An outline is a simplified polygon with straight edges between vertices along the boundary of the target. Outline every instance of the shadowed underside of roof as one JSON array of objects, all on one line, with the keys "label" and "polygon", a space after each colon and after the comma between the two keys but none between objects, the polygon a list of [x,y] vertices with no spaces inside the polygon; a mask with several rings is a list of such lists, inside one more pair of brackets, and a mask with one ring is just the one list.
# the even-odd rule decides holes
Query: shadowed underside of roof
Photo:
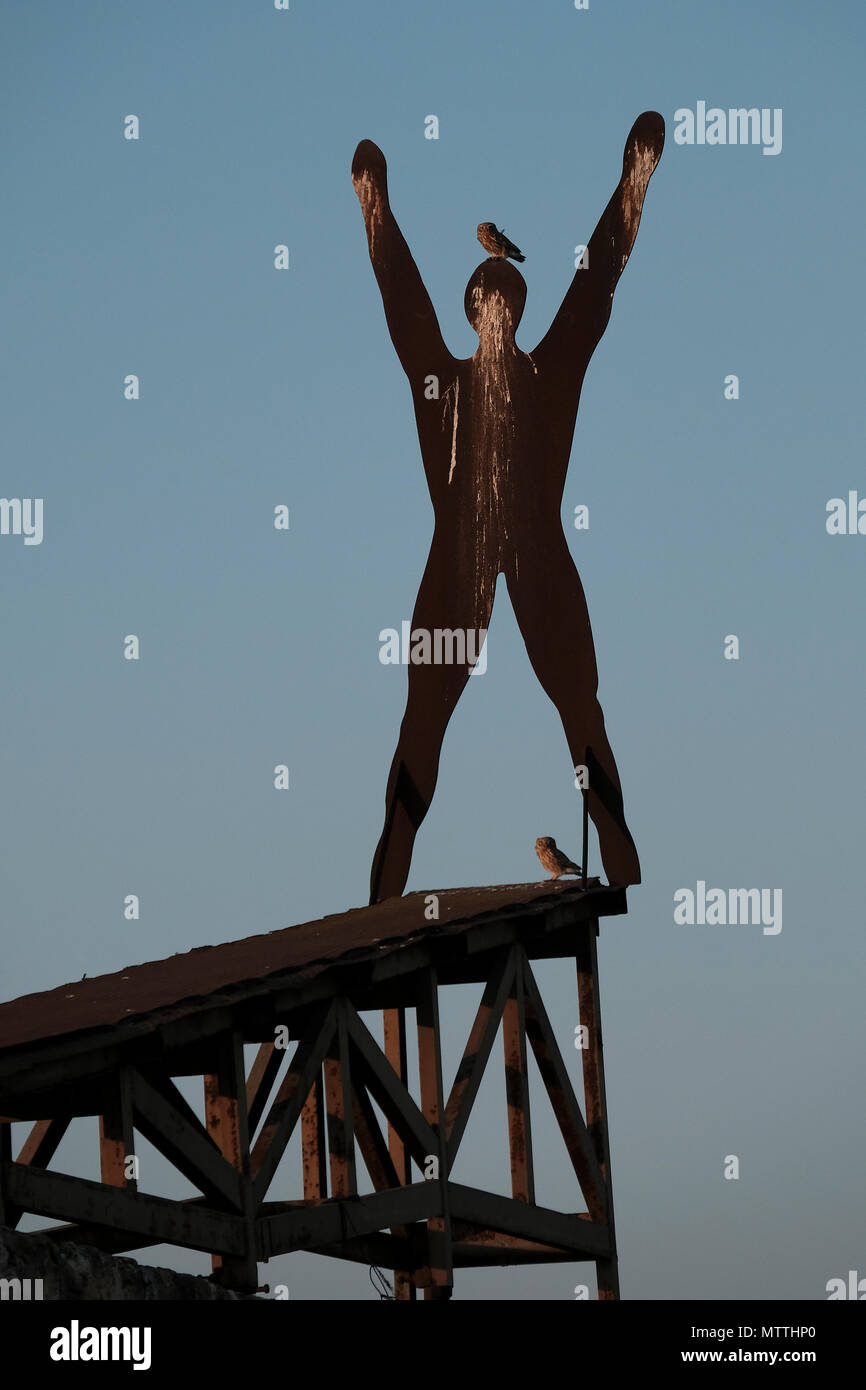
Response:
[{"label": "shadowed underside of roof", "polygon": [[0,1051],[49,1038],[107,1027],[180,1004],[197,1005],[219,991],[236,990],[271,977],[285,979],[314,965],[372,958],[386,945],[469,930],[481,921],[520,914],[532,905],[533,913],[592,898],[598,915],[626,910],[609,898],[620,899],[620,890],[597,887],[591,880],[585,893],[572,881],[450,889],[436,892],[438,919],[427,920],[431,892],[417,892],[272,932],[218,945],[201,947],[169,958],[124,968],[115,973],[83,979],[48,991],[26,995],[0,1005]]}]

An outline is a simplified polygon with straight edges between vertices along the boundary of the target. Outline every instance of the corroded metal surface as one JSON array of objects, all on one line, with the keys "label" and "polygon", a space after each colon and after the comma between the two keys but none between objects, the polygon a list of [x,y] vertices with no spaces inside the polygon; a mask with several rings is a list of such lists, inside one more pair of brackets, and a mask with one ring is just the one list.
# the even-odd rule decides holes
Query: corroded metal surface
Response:
[{"label": "corroded metal surface", "polygon": [[[642,113],[625,142],[622,177],[587,246],[588,267],[578,269],[548,332],[532,353],[519,350],[514,338],[525,304],[526,284],[518,269],[500,255],[479,264],[465,291],[465,312],[480,341],[471,359],[455,359],[443,341],[433,306],[389,204],[385,157],[368,139],[357,146],[351,173],[363,213],[372,265],[381,291],[389,332],[410,384],[421,451],[437,522],[412,621],[412,632],[460,631],[473,634],[476,655],[490,619],[497,577],[502,572],[533,668],[561,716],[573,765],[583,764],[588,746],[594,759],[585,796],[599,837],[603,866],[611,884],[640,882],[638,855],[624,818],[620,782],[598,699],[596,661],[585,596],[560,523],[560,509],[583,377],[609,319],[613,292],[635,241],[646,187],[664,146],[664,121],[657,112]],[[410,663],[407,705],[387,785],[385,823],[371,871],[371,903],[402,893],[408,876],[414,839],[434,793],[444,732],[473,667],[447,661]]]},{"label": "corroded metal surface", "polygon": [[96,976],[0,1004],[0,1062],[5,1049],[125,1023],[152,1014],[154,1030],[160,1026],[158,1010],[201,1009],[212,995],[229,989],[241,995],[246,982],[267,980],[321,963],[374,958],[386,944],[463,930],[470,931],[482,922],[503,920],[512,913],[555,911],[561,904],[588,902],[595,916],[625,911],[624,895],[596,887],[584,895],[575,881],[552,882],[444,890],[436,893],[438,919],[431,921],[424,915],[428,894],[420,892],[371,907],[358,908],[273,932],[219,945],[203,947],[165,959],[124,968],[112,974]]},{"label": "corroded metal surface", "polygon": [[[258,1263],[300,1249],[394,1269],[396,1297],[448,1299],[457,1267],[569,1258],[595,1261],[601,1298],[618,1296],[594,945],[599,913],[624,910],[624,889],[556,888],[521,904],[526,887],[479,894],[500,907],[461,920],[468,894],[456,893],[446,922],[418,930],[419,904],[414,895],[364,910],[367,926],[396,916],[411,932],[385,942],[372,930],[363,952],[344,953],[319,978],[324,988],[314,1001],[285,988],[280,974],[147,1014],[136,1030],[124,1023],[65,1033],[46,1057],[51,1038],[0,1050],[0,1223],[16,1225],[24,1213],[62,1223],[43,1232],[51,1241],[85,1243],[113,1253],[169,1243],[211,1254],[214,1281],[248,1294],[259,1288]],[[472,1126],[490,1141],[489,1123],[474,1111],[502,1027],[512,1194],[509,1198],[453,1181],[464,1137]],[[584,1121],[559,1040],[545,1009],[529,958],[546,937],[555,957],[578,955],[587,1109]],[[577,1211],[558,1211],[536,1203],[527,1062],[530,1046],[576,1181]],[[450,980],[449,960],[481,966],[484,991],[449,1089],[443,1076],[439,989]],[[370,1002],[369,982],[392,968],[397,956],[405,968],[396,980],[402,1009],[414,1008],[417,1027],[417,1082],[394,1067],[394,1038],[382,1045],[364,1017],[381,1006]],[[47,1168],[70,1116],[99,1119],[100,1182]],[[138,1133],[145,1138],[198,1193],[178,1201],[141,1190],[126,1170]],[[178,1088],[180,1076],[204,1077],[204,1121]],[[6,1014],[21,1021],[21,1003],[40,1017],[51,995],[6,1005]],[[17,1158],[13,1158],[13,1123],[36,1121]],[[271,996],[266,1025],[249,1010],[259,989]],[[163,962],[164,999],[182,984],[171,962]],[[214,949],[198,953],[203,979],[215,975]],[[259,1042],[257,1061],[248,1068],[244,1044]],[[270,1060],[288,1044],[284,1066],[275,1074]],[[287,1197],[274,1201],[275,1184]]]}]

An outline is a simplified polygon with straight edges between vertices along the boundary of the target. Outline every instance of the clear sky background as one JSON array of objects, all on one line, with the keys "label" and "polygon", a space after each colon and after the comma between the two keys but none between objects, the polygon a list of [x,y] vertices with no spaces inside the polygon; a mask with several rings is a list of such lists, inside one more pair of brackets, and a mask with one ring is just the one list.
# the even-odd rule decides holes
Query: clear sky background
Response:
[{"label": "clear sky background", "polygon": [[[593,0],[585,13],[568,1],[296,1],[282,14],[267,0],[44,6],[6,0],[1,60],[3,496],[44,498],[44,543],[0,536],[2,640],[2,999],[364,904],[406,685],[405,668],[380,665],[378,631],[410,617],[433,526],[406,381],[388,337],[349,171],[356,142],[371,137],[388,157],[391,200],[455,354],[470,356],[477,341],[462,312],[479,220],[495,220],[526,253],[527,304],[517,343],[529,351],[545,332],[619,175],[625,136],[642,109],[663,113],[668,137],[608,328],[586,375],[562,514],[594,624],[602,702],[645,881],[629,892],[629,916],[604,922],[599,945],[615,1199],[624,1298],[823,1299],[828,1279],[866,1268],[863,1191],[865,536],[828,536],[826,501],[866,487],[863,453],[863,7],[855,3]],[[544,833],[576,851],[579,804],[560,721],[533,675],[502,586],[489,633],[487,673],[471,681],[447,732],[436,799],[417,841],[409,889],[525,881],[540,875],[533,842]],[[702,879],[710,886],[783,889],[783,928],[675,926],[672,894]],[[674,144],[674,110],[707,106],[783,108],[783,151]],[[593,1268],[579,1265],[457,1273],[457,1297],[565,1300]],[[495,1064],[455,1177],[507,1191],[507,1156],[501,1080]],[[299,1298],[375,1298],[365,1270],[300,1254],[261,1268]],[[540,1095],[534,1118],[542,1200],[569,1210],[579,1202]],[[564,1052],[577,1022],[574,974],[559,963],[538,968]],[[96,1120],[73,1125],[54,1166],[97,1176]],[[477,998],[459,989],[446,1005],[446,1072],[456,1064]],[[165,1165],[143,1144],[142,1187],[179,1195]],[[161,1248],[142,1259],[206,1273],[207,1258]],[[140,894],[141,921],[123,919],[125,894]],[[290,532],[272,529],[276,504],[291,507]],[[590,506],[589,531],[570,527],[575,505]],[[290,766],[290,791],[273,790],[276,763]],[[123,660],[126,634],[140,636],[141,660]],[[140,376],[141,400],[124,400],[126,374]],[[740,376],[740,400],[723,399],[726,374]],[[740,660],[723,659],[725,635],[739,635]],[[273,269],[276,244],[289,245],[290,270]],[[129,113],[140,116],[140,140],[122,138]],[[739,1156],[739,1181],[722,1176],[728,1154]],[[427,115],[439,117],[439,140],[424,139]]]}]

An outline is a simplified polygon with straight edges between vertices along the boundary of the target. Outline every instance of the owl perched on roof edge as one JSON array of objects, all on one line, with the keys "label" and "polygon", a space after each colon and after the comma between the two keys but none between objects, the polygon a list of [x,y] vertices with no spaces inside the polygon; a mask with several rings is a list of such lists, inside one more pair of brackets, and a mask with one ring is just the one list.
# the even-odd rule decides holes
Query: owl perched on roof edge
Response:
[{"label": "owl perched on roof edge", "polygon": [[525,257],[515,245],[505,236],[504,232],[496,228],[495,224],[491,222],[484,222],[477,225],[477,239],[492,258],[511,258],[516,261],[521,262],[525,261]]},{"label": "owl perched on roof edge", "polygon": [[551,837],[546,836],[537,838],[535,845],[537,855],[542,865],[551,875],[555,880],[565,873],[582,874],[580,866],[576,865],[563,853],[556,846],[555,840]]}]

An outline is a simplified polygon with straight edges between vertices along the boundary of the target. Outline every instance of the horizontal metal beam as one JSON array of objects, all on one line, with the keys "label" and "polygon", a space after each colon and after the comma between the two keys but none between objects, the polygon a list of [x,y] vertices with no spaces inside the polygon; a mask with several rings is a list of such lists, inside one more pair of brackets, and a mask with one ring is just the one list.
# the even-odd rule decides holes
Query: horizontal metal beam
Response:
[{"label": "horizontal metal beam", "polygon": [[484,1228],[465,1221],[454,1222],[455,1239],[465,1246],[469,1246],[494,1249],[508,1249],[542,1255],[559,1255],[568,1254],[570,1259],[574,1256],[559,1247]]},{"label": "horizontal metal beam", "polygon": [[[68,1243],[91,1246],[106,1253],[117,1254],[149,1248],[162,1243],[162,1238],[154,1235],[131,1234],[121,1230],[113,1230],[109,1227],[73,1222],[34,1230],[25,1234],[35,1234],[57,1244]],[[189,1206],[203,1210],[209,1209],[207,1199],[200,1197],[182,1199],[174,1205],[182,1207]]]},{"label": "horizontal metal beam", "polygon": [[141,1235],[158,1237],[160,1242],[203,1251],[243,1255],[245,1247],[245,1225],[241,1217],[124,1189],[11,1162],[4,1162],[0,1167],[0,1188],[9,1200],[26,1212],[66,1221],[112,1228],[135,1237]]},{"label": "horizontal metal beam", "polygon": [[[425,1265],[424,1247],[420,1239],[406,1241],[383,1233],[348,1240],[335,1246],[316,1247],[315,1254],[368,1265],[372,1264],[382,1269],[414,1272]],[[500,1242],[488,1245],[474,1242],[459,1242],[452,1245],[454,1268],[477,1268],[576,1262],[574,1252],[551,1246],[547,1247],[530,1242],[521,1243],[516,1240],[510,1243]],[[419,1234],[427,1228],[418,1227]]]},{"label": "horizontal metal beam", "polygon": [[611,1254],[610,1230],[607,1226],[584,1220],[576,1215],[562,1213],[459,1184],[449,1183],[452,1220],[467,1221],[495,1231],[571,1251],[574,1259],[594,1259]]},{"label": "horizontal metal beam", "polygon": [[[305,1249],[321,1255],[393,1269],[415,1270],[424,1259],[423,1241],[413,1236],[412,1222],[424,1219],[436,1205],[437,1183],[423,1183],[345,1202],[268,1204],[259,1220],[261,1260],[292,1249]],[[451,1183],[452,1212],[456,1200],[454,1266],[465,1268],[594,1260],[608,1253],[608,1231],[583,1217],[555,1212]],[[228,1239],[233,1226],[237,1233],[239,1219],[206,1210],[200,1197],[175,1203],[139,1195],[130,1199],[136,1204],[139,1225],[149,1228],[138,1235],[129,1229],[131,1218],[126,1216],[126,1231],[83,1222],[34,1232],[58,1243],[66,1241],[91,1245],[113,1254],[143,1249],[165,1242],[205,1250],[221,1224]],[[409,1228],[408,1239],[377,1233],[400,1217]],[[71,1183],[97,1189],[100,1213],[106,1219],[101,1186],[68,1178]],[[178,1231],[184,1213],[191,1213],[185,1240]],[[141,1217],[142,1204],[151,1204],[156,1211]],[[511,1231],[482,1224],[492,1218]],[[57,1210],[45,1210],[42,1202],[42,1215],[61,1215]],[[380,1202],[382,1198],[396,1198],[396,1204]]]},{"label": "horizontal metal beam", "polygon": [[311,1206],[301,1206],[289,1212],[259,1216],[257,1226],[260,1261],[296,1250],[315,1250],[321,1247],[342,1244],[345,1240],[379,1231],[387,1227],[407,1225],[443,1214],[440,1185],[435,1182],[423,1182],[345,1200],[332,1200]]}]

